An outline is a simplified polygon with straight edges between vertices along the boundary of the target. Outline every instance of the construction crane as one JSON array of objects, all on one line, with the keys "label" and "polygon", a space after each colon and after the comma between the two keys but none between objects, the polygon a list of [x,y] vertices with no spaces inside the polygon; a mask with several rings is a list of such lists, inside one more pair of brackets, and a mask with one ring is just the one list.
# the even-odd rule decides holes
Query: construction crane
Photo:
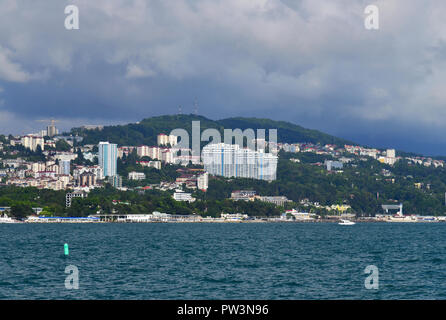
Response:
[{"label": "construction crane", "polygon": [[39,122],[45,122],[50,124],[47,127],[47,136],[52,137],[58,134],[58,131],[55,125],[56,122],[58,122],[60,121],[52,118],[50,119],[45,119],[35,120]]}]

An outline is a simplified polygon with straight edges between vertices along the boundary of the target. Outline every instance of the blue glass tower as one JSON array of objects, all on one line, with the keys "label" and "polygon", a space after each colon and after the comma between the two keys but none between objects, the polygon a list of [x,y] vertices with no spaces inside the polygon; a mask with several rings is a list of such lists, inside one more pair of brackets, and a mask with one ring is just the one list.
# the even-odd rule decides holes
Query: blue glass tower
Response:
[{"label": "blue glass tower", "polygon": [[111,144],[108,142],[100,142],[98,148],[99,146],[99,156],[98,161],[101,168],[102,168],[104,177],[116,176],[117,170],[117,144]]}]

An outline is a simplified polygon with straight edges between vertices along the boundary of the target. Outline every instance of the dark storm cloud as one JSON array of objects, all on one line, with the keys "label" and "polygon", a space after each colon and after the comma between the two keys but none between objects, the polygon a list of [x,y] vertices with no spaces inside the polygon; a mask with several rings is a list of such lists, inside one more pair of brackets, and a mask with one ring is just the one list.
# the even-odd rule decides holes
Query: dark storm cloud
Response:
[{"label": "dark storm cloud", "polygon": [[[372,1],[284,0],[198,0],[156,1],[126,0],[18,1],[0,0],[0,131],[20,133],[37,128],[36,119],[54,117],[62,119],[65,127],[86,123],[113,123],[139,120],[144,117],[175,112],[180,104],[185,112],[193,112],[193,99],[198,98],[200,113],[213,118],[236,116],[268,117],[289,121],[376,146],[392,146],[412,151],[441,154],[446,145],[444,122],[446,118],[446,100],[445,25],[446,4],[434,0],[412,3],[401,0]],[[369,31],[363,27],[364,9],[368,4],[376,4],[380,9],[381,30]],[[80,12],[80,30],[70,31],[64,29],[64,7],[69,4],[78,5]]]}]

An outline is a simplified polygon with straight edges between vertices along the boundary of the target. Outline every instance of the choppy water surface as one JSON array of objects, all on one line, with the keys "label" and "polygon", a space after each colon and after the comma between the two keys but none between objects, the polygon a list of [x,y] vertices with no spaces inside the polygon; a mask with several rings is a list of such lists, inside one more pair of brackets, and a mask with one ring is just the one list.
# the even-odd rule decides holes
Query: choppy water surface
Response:
[{"label": "choppy water surface", "polygon": [[[446,224],[412,224],[366,223],[349,226],[340,226],[336,224],[286,224],[273,223],[269,224],[40,224],[0,225],[0,299],[446,299]],[[76,265],[79,270],[80,286],[79,290],[67,290],[64,285],[66,276],[64,270],[67,265]],[[379,290],[367,290],[364,286],[365,275],[364,270],[367,265],[376,265],[379,269]],[[70,253],[66,258],[63,250],[64,243],[69,243]]]}]

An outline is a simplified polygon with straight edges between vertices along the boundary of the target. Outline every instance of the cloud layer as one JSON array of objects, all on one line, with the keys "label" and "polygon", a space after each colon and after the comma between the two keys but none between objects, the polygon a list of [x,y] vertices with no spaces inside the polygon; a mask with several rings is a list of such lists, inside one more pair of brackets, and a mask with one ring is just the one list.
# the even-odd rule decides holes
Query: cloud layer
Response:
[{"label": "cloud layer", "polygon": [[[23,0],[0,0],[0,107],[0,132],[38,126],[34,119],[53,117],[80,122],[109,123],[119,121],[136,121],[149,116],[175,112],[180,104],[185,112],[193,112],[193,100],[198,99],[200,113],[213,118],[240,116],[271,117],[275,119],[286,120],[375,146],[393,146],[407,150],[446,155],[446,107],[446,60],[445,3],[429,0],[409,4],[403,0],[367,1],[345,0],[174,0],[170,1],[116,0],[29,1]],[[380,31],[369,31],[364,28],[364,7],[374,3],[380,8]],[[64,27],[64,7],[69,4],[78,5],[80,12],[80,30],[67,31]]]}]

